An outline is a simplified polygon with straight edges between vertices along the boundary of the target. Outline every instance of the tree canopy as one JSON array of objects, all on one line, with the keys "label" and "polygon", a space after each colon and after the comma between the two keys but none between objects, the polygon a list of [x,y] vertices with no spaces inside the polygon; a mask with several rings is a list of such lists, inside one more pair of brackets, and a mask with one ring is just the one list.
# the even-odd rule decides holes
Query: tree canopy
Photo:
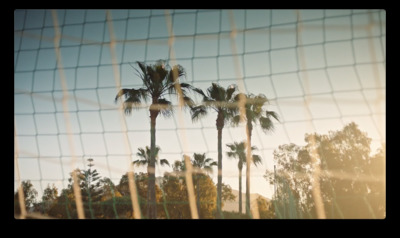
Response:
[{"label": "tree canopy", "polygon": [[381,148],[375,155],[371,155],[370,144],[371,140],[366,133],[361,131],[355,123],[349,123],[340,131],[331,131],[327,134],[305,134],[306,146],[300,146],[293,144],[280,145],[274,152],[274,160],[277,168],[275,172],[267,171],[265,177],[270,183],[276,185],[276,191],[274,199],[277,217],[304,218],[316,218],[316,208],[312,191],[313,187],[313,174],[317,164],[320,169],[319,183],[324,210],[327,218],[385,218],[385,179],[384,175],[385,153],[385,148]]}]

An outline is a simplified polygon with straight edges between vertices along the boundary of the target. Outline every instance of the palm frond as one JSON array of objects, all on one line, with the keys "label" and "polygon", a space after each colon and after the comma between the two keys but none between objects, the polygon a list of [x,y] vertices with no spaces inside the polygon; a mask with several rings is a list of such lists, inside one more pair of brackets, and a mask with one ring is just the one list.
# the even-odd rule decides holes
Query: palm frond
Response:
[{"label": "palm frond", "polygon": [[258,155],[253,155],[252,158],[253,163],[256,167],[257,165],[258,164],[262,164],[262,158]]},{"label": "palm frond", "polygon": [[148,160],[144,159],[138,159],[140,160],[136,160],[132,162],[133,164],[139,167],[140,166],[144,166],[148,164]]},{"label": "palm frond", "polygon": [[230,123],[231,121],[231,125],[236,126],[238,126],[240,123],[240,119],[241,119],[240,115],[236,115],[232,117]]},{"label": "palm frond", "polygon": [[273,131],[275,127],[273,122],[272,121],[269,117],[260,117],[259,120],[261,128],[264,132]]},{"label": "palm frond", "polygon": [[142,148],[138,148],[139,153],[138,151],[136,154],[137,156],[144,159],[147,159],[147,155],[146,151]]},{"label": "palm frond", "polygon": [[193,87],[192,90],[197,93],[204,97],[206,96],[203,91],[204,90],[202,90],[199,88],[198,88],[191,86]]},{"label": "palm frond", "polygon": [[254,151],[254,150],[258,150],[259,149],[255,146],[251,146],[251,150]]},{"label": "palm frond", "polygon": [[186,73],[184,69],[181,65],[174,65],[171,70],[169,70],[168,74],[166,80],[167,78],[167,84],[172,84],[176,82],[177,82],[178,78],[182,77],[186,75]]},{"label": "palm frond", "polygon": [[162,166],[166,165],[170,166],[169,161],[165,159],[161,159],[160,161],[160,165]]},{"label": "palm frond", "polygon": [[279,121],[279,116],[276,112],[272,111],[266,111],[266,116],[268,117],[272,117],[279,122],[280,120]]},{"label": "palm frond", "polygon": [[195,105],[195,102],[188,96],[184,96],[183,98],[184,106],[191,108]]},{"label": "palm frond", "polygon": [[142,88],[138,89],[128,89],[124,88],[124,89],[119,90],[115,98],[115,102],[117,102],[120,97],[124,96],[125,98],[123,104],[125,111],[126,114],[130,114],[133,108],[138,108],[141,104],[142,100],[147,101],[147,95],[148,91],[147,90]]},{"label": "palm frond", "polygon": [[214,162],[212,158],[208,158],[204,160],[205,165],[206,164],[208,164],[212,165],[213,163],[217,163],[215,162]]},{"label": "palm frond", "polygon": [[225,89],[218,84],[214,83],[212,83],[212,86],[211,86],[207,89],[209,97],[217,101],[225,101],[226,99],[226,93]]},{"label": "palm frond", "polygon": [[153,106],[159,110],[159,111],[162,115],[166,117],[170,117],[173,113],[173,111],[172,102],[164,98],[160,98],[162,99],[158,99],[158,104]]},{"label": "palm frond", "polygon": [[226,152],[226,153],[229,159],[230,158],[236,158],[237,157],[237,153],[233,152]]},{"label": "palm frond", "polygon": [[117,103],[118,99],[124,95],[125,95],[126,98],[126,95],[129,91],[131,89],[122,88],[124,89],[120,89],[115,98],[115,103]]},{"label": "palm frond", "polygon": [[146,64],[144,62],[140,62],[139,61],[135,62],[137,63],[140,69],[140,72],[139,70],[135,68],[136,72],[137,72],[139,77],[143,82],[146,88],[150,90],[152,88],[151,83],[151,81],[148,73],[147,70]]},{"label": "palm frond", "polygon": [[191,107],[190,114],[191,112],[191,117],[193,121],[196,121],[203,117],[207,115],[207,108],[203,105],[198,105],[200,106]]},{"label": "palm frond", "polygon": [[235,94],[234,93],[237,89],[237,85],[233,84],[229,86],[226,91],[226,100],[228,100],[228,101],[234,98],[231,97]]}]

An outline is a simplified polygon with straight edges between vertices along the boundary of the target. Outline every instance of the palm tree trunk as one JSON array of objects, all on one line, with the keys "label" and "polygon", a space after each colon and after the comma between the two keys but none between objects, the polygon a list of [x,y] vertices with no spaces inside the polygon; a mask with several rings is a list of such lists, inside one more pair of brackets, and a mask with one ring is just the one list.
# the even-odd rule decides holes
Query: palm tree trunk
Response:
[{"label": "palm tree trunk", "polygon": [[217,196],[217,218],[222,218],[222,205],[221,201],[222,191],[222,128],[220,129],[218,129],[218,169]]},{"label": "palm tree trunk", "polygon": [[197,173],[196,176],[196,183],[195,181],[196,186],[196,190],[197,210],[199,214],[199,218],[200,216],[200,197],[199,182],[199,178]]},{"label": "palm tree trunk", "polygon": [[148,214],[147,214],[149,219],[156,219],[157,215],[156,206],[155,182],[155,161],[156,139],[156,122],[157,112],[150,110],[151,118],[151,151],[150,160],[148,166],[148,177],[149,175],[148,185],[149,195]]},{"label": "palm tree trunk", "polygon": [[239,169],[239,213],[242,214],[242,169]]},{"label": "palm tree trunk", "polygon": [[251,151],[251,142],[252,126],[251,122],[248,122],[247,124],[246,131],[247,139],[246,158],[246,214],[250,217],[251,217],[250,206],[250,176],[251,158],[252,160]]}]

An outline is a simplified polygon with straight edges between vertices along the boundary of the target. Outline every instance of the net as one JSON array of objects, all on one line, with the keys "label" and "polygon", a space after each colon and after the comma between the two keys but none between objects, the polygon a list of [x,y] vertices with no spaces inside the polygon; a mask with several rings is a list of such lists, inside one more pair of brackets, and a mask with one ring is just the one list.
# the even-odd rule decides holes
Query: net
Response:
[{"label": "net", "polygon": [[[27,194],[20,189],[16,204],[22,208],[16,217],[54,218],[62,212],[45,213],[43,198],[48,185],[54,184],[59,193],[49,204],[62,203],[64,217],[90,218],[90,213],[100,217],[110,214],[107,218],[145,218],[147,206],[146,181],[146,166],[134,167],[132,161],[136,160],[138,149],[150,146],[150,123],[149,102],[141,104],[139,110],[133,110],[131,115],[124,114],[123,104],[113,102],[120,88],[140,88],[143,84],[137,74],[137,61],[152,65],[162,58],[171,66],[180,65],[187,71],[183,81],[206,92],[213,82],[226,89],[234,83],[240,93],[265,94],[268,99],[267,110],[277,112],[280,121],[274,121],[275,129],[265,133],[259,124],[254,124],[250,143],[258,149],[253,151],[261,157],[261,164],[243,168],[243,194],[247,185],[251,195],[251,203],[247,204],[243,195],[243,210],[251,210],[250,218],[261,218],[273,209],[272,218],[305,218],[308,214],[299,213],[300,206],[307,196],[295,192],[299,185],[290,176],[280,180],[278,172],[271,183],[265,177],[267,173],[273,173],[275,164],[282,170],[274,154],[280,145],[293,143],[308,148],[315,161],[313,169],[297,171],[313,175],[309,178],[314,210],[306,210],[318,218],[336,216],[347,218],[341,200],[363,203],[369,217],[379,218],[369,197],[375,190],[371,184],[363,195],[348,197],[343,194],[329,193],[332,199],[326,198],[326,187],[335,188],[336,183],[317,179],[331,170],[318,163],[322,156],[316,145],[320,141],[311,138],[309,143],[304,140],[306,134],[324,134],[341,129],[353,121],[371,138],[371,155],[385,145],[386,16],[385,10],[238,10],[38,10],[17,9],[14,13],[14,97],[15,191],[29,180],[38,193],[35,205],[27,206]],[[155,166],[157,210],[162,218],[205,218],[203,209],[217,211],[215,194],[209,196],[195,190],[202,184],[216,187],[219,173],[222,177],[222,182],[238,192],[238,160],[228,159],[226,144],[249,140],[244,122],[236,126],[226,122],[222,131],[222,154],[223,168],[207,175],[212,181],[198,177],[187,159],[184,174],[173,170],[175,161],[182,161],[184,154],[192,158],[195,152],[217,161],[218,156],[216,120],[217,112],[210,110],[206,117],[193,122],[189,110],[180,110],[182,103],[172,95],[166,95],[176,109],[170,118],[158,117],[156,128],[156,145],[161,148],[158,157],[169,161],[170,166]],[[111,182],[102,182],[102,188],[108,187],[111,192],[88,207],[88,196],[77,182],[81,173],[71,173],[78,168],[82,171],[97,170],[101,177],[108,178]],[[219,218],[230,218],[226,210],[238,212],[237,200],[224,200]],[[202,105],[202,96],[194,93],[192,97],[197,104]],[[94,158],[94,168],[88,167],[88,158]],[[178,184],[185,185],[181,192],[176,191]],[[266,203],[257,202],[257,197],[265,198]],[[241,106],[244,117],[244,101],[238,101]],[[342,175],[347,182],[353,176]],[[251,155],[248,149],[246,157],[250,162]],[[264,203],[266,207],[264,213],[260,210]],[[86,186],[94,184],[90,179]],[[181,197],[171,196],[174,192]],[[83,180],[91,178],[88,174]]]}]

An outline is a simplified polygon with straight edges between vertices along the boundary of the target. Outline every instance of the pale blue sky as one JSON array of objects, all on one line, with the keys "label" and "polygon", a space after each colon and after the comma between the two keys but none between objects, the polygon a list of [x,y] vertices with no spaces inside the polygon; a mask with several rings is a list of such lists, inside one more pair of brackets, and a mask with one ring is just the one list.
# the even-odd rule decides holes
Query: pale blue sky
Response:
[{"label": "pale blue sky", "polygon": [[[329,130],[339,130],[347,123],[354,121],[373,138],[373,152],[385,140],[386,76],[386,20],[385,11],[375,10],[232,10],[237,31],[235,40],[237,55],[233,55],[230,35],[231,27],[228,10],[192,10],[170,10],[175,38],[173,48],[177,63],[183,66],[187,73],[186,81],[204,90],[216,81],[225,87],[238,81],[234,61],[237,56],[246,92],[265,94],[272,101],[267,109],[277,111],[282,119],[273,133],[265,134],[256,126],[253,135],[252,143],[260,149],[256,152],[263,158],[263,164],[252,168],[251,191],[271,198],[273,189],[263,177],[266,169],[273,169],[272,151],[280,145],[290,143],[304,145],[304,134],[314,132],[325,133]],[[30,179],[39,193],[51,182],[60,187],[66,186],[70,170],[71,152],[69,148],[62,104],[63,95],[54,46],[54,27],[51,10],[15,10],[14,18],[14,112],[21,179]],[[68,104],[78,168],[85,168],[84,160],[91,156],[101,176],[111,177],[117,184],[122,174],[127,171],[127,161],[117,104],[113,101],[117,92],[112,67],[109,30],[105,10],[57,10],[58,21],[62,35],[60,49],[69,97]],[[141,82],[130,65],[136,61],[154,62],[159,59],[169,59],[168,32],[164,10],[111,10],[113,28],[116,40],[116,57],[123,87],[141,87]],[[183,113],[184,129],[179,123],[177,111],[172,118],[157,118],[157,143],[161,148],[160,157],[168,159],[171,163],[182,158],[181,130],[186,130],[189,154],[206,152],[207,156],[217,160],[217,132],[215,126],[216,113],[211,112],[207,118],[197,123],[191,123],[190,115],[188,111]],[[148,109],[141,109],[125,117],[131,149],[134,155],[139,148],[150,144]],[[223,132],[223,181],[238,190],[238,179],[237,162],[227,158],[225,144],[245,139],[244,127],[233,128],[227,125]],[[158,176],[172,168],[159,168]],[[145,171],[144,167],[134,171]],[[213,177],[216,183],[216,172]]]}]

